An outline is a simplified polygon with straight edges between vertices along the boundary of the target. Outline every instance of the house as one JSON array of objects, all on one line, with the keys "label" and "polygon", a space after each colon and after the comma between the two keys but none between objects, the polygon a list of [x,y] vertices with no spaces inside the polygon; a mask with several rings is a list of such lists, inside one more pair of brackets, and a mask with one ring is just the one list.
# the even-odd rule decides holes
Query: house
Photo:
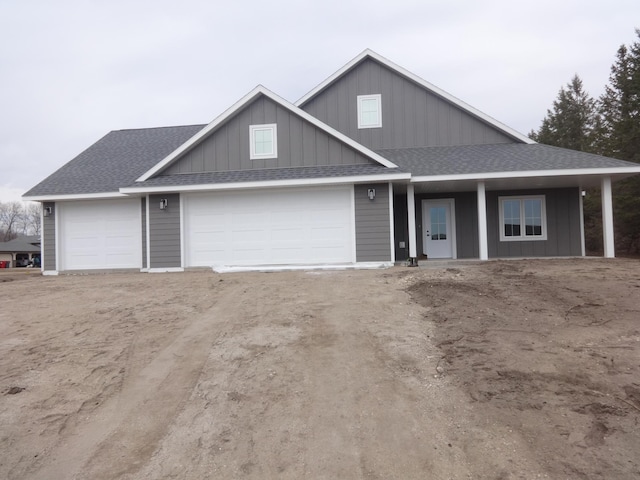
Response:
[{"label": "house", "polygon": [[43,202],[43,272],[49,274],[65,271],[126,268],[147,271],[180,271],[187,267],[391,263],[408,260],[415,265],[418,258],[477,258],[585,255],[581,191],[592,186],[602,187],[605,256],[614,257],[611,183],[640,172],[639,164],[538,144],[372,51],[367,49],[293,104],[261,86],[256,87],[208,125],[113,131],[26,193],[24,199]]},{"label": "house", "polygon": [[0,242],[0,264],[6,268],[15,267],[25,267],[31,265],[40,266],[40,255],[41,251],[40,238],[39,234],[32,236],[20,236],[8,242]]}]

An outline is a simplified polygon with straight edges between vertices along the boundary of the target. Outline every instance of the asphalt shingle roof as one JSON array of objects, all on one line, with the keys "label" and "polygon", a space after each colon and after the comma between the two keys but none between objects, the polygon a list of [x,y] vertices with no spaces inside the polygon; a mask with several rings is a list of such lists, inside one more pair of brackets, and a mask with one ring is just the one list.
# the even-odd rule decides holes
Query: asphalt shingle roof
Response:
[{"label": "asphalt shingle roof", "polygon": [[396,170],[375,164],[361,165],[303,167],[166,175],[160,175],[143,182],[134,181],[207,125],[184,126],[112,131],[68,163],[27,192],[25,196],[67,195],[118,192],[121,187],[185,186],[189,185],[360,176],[394,173],[410,172],[413,176],[429,176],[548,170],[629,167],[639,165],[616,159],[538,144],[503,144],[410,148],[378,150],[377,153],[399,166]]},{"label": "asphalt shingle roof", "polygon": [[24,196],[61,195],[118,192],[119,188],[130,184],[202,129],[205,125],[182,126],[112,131],[72,160],[27,192]]},{"label": "asphalt shingle roof", "polygon": [[454,175],[547,170],[564,170],[594,168],[638,167],[638,164],[592,154],[540,144],[514,144],[506,144],[430,147],[378,150],[377,152],[414,176]]},{"label": "asphalt shingle roof", "polygon": [[40,236],[36,235],[37,236],[20,236],[15,239],[11,240],[7,242],[0,242],[0,252],[20,252],[35,253],[40,252]]},{"label": "asphalt shingle roof", "polygon": [[157,176],[146,181],[134,183],[130,187],[155,187],[160,186],[164,187],[231,183],[288,180],[296,180],[318,178],[335,178],[349,176],[363,176],[394,173],[402,173],[402,169],[391,169],[379,164],[358,164],[354,165],[299,167],[294,167],[275,169],[262,169],[235,171],[164,175]]}]

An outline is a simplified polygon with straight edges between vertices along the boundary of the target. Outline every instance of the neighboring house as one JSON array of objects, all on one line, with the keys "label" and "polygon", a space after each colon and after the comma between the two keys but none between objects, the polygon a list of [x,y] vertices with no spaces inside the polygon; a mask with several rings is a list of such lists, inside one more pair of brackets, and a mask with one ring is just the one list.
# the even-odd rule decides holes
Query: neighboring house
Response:
[{"label": "neighboring house", "polygon": [[375,53],[367,49],[293,105],[260,85],[207,125],[113,131],[25,194],[25,199],[43,202],[43,272],[126,268],[160,271],[206,266],[347,264],[441,258],[480,258],[585,255],[581,190],[594,186],[602,187],[605,256],[614,257],[611,182],[640,172],[639,164],[538,144]]},{"label": "neighboring house", "polygon": [[25,267],[29,265],[33,265],[40,266],[40,258],[41,248],[39,235],[33,236],[20,236],[13,240],[6,242],[0,242],[0,262],[3,262],[6,268],[13,267]]}]

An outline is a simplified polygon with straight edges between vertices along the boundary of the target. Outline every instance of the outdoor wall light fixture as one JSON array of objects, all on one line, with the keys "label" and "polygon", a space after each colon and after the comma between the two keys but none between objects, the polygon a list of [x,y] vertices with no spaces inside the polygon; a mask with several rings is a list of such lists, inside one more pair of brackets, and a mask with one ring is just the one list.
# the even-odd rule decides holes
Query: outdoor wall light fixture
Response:
[{"label": "outdoor wall light fixture", "polygon": [[160,210],[164,210],[167,209],[168,205],[168,200],[165,198],[164,198],[160,200],[159,205]]},{"label": "outdoor wall light fixture", "polygon": [[373,201],[375,199],[376,193],[375,189],[371,188],[369,189],[368,190],[368,196],[369,200]]},{"label": "outdoor wall light fixture", "polygon": [[49,207],[44,207],[43,212],[44,217],[49,217],[52,213],[52,207],[48,206]]}]

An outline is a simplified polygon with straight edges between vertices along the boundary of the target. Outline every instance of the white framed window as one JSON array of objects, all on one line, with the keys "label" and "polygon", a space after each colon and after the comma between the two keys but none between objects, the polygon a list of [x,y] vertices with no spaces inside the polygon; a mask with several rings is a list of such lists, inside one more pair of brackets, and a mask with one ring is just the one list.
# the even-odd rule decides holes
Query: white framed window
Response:
[{"label": "white framed window", "polygon": [[250,159],[264,159],[277,158],[277,124],[263,124],[261,125],[250,125]]},{"label": "white framed window", "polygon": [[382,127],[381,96],[380,94],[374,94],[372,95],[359,95],[357,98],[357,105],[358,127],[359,129],[372,128],[377,128]]},{"label": "white framed window", "polygon": [[509,196],[499,197],[500,237],[500,241],[516,241],[547,240],[546,209],[544,194],[537,196]]}]

